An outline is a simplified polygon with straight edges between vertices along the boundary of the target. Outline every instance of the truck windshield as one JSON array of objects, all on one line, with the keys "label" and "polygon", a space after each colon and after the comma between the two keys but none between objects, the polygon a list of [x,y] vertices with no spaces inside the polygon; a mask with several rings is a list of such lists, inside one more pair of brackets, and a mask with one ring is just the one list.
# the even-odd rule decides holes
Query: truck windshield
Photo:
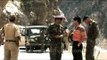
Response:
[{"label": "truck windshield", "polygon": [[40,33],[40,29],[31,29],[31,33],[34,34],[39,34]]}]

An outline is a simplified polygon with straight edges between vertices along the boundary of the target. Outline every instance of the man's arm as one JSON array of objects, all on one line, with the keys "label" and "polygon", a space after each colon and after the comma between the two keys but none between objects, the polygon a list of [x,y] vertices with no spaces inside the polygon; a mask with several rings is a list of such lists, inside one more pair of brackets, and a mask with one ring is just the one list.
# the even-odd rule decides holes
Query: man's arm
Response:
[{"label": "man's arm", "polygon": [[94,33],[93,32],[94,38],[95,40],[97,38],[99,34],[99,30],[97,24],[98,23],[93,22],[92,25]]},{"label": "man's arm", "polygon": [[16,27],[15,36],[16,41],[16,45],[19,46],[19,41],[21,41],[21,35],[20,31],[18,27]]}]

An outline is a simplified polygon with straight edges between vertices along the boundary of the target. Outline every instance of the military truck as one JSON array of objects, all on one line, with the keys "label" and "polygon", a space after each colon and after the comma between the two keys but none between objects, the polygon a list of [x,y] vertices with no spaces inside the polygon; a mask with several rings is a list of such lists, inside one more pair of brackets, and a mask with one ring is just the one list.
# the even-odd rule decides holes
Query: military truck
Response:
[{"label": "military truck", "polygon": [[47,35],[47,26],[41,25],[37,25],[35,26],[25,26],[24,31],[25,29],[25,34],[24,32],[25,38],[25,46],[26,52],[34,52],[34,50],[40,50],[40,52],[44,52],[49,46],[50,44],[49,43],[50,41]]}]

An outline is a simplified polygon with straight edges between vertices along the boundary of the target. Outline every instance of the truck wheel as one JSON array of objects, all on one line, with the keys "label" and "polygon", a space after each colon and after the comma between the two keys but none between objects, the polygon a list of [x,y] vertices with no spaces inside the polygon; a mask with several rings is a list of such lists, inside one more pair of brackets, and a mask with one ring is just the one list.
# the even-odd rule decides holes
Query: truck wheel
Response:
[{"label": "truck wheel", "polygon": [[45,52],[46,50],[46,49],[49,47],[45,46]]},{"label": "truck wheel", "polygon": [[26,52],[29,52],[29,48],[27,46],[26,48]]}]

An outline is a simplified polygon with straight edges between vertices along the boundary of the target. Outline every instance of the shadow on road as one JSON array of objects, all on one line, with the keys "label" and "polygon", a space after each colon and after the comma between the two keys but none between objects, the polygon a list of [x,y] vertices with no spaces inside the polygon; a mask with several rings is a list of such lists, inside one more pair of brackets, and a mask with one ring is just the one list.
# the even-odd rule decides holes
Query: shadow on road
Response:
[{"label": "shadow on road", "polygon": [[26,50],[24,49],[20,49],[20,53],[39,53],[39,54],[42,53],[40,54],[45,53],[49,53],[49,51],[45,51],[41,52],[40,50],[33,50],[32,52],[30,51],[26,52]]}]

